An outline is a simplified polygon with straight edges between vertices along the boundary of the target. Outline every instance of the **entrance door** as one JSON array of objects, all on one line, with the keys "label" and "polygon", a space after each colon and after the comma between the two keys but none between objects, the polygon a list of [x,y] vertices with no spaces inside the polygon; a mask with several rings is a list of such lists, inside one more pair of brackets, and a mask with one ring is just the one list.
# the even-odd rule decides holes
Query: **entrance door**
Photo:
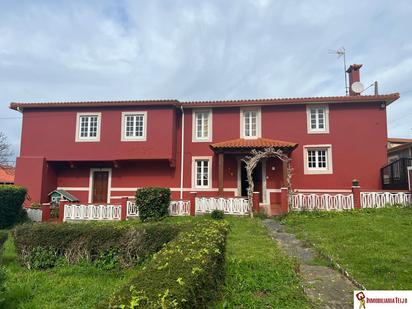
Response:
[{"label": "entrance door", "polygon": [[93,174],[93,192],[92,203],[107,203],[108,191],[108,184],[109,172],[107,171],[94,171]]},{"label": "entrance door", "polygon": [[[262,164],[260,161],[255,168],[252,174],[252,176],[254,183],[254,190],[259,192],[260,200],[261,203],[263,201],[262,196],[263,198],[262,175]],[[247,180],[246,164],[242,161],[241,162],[241,196],[247,196],[248,181]]]}]

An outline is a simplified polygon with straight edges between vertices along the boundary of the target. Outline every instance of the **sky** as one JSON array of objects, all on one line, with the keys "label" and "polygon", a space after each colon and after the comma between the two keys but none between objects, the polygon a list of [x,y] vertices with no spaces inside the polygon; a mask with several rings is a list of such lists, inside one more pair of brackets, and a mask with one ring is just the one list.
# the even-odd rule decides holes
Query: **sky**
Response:
[{"label": "sky", "polygon": [[[378,80],[380,93],[400,92],[401,98],[388,107],[388,136],[412,138],[412,0],[384,1],[380,0],[368,1],[318,1],[222,0],[210,1],[150,0],[146,1],[102,0],[61,1],[57,0],[0,0],[0,130],[6,134],[16,156],[19,152],[21,128],[21,114],[8,108],[10,102],[26,102],[139,99],[163,99],[194,100],[266,98],[345,95],[343,61],[329,52],[345,46],[347,63],[362,63],[361,80],[365,87]],[[364,94],[373,94],[371,87]]]}]

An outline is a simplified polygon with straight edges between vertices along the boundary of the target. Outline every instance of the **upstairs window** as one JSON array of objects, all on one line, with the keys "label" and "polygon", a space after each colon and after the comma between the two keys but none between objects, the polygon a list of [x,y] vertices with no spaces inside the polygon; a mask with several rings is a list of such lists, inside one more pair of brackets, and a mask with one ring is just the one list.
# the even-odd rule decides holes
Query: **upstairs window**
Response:
[{"label": "upstairs window", "polygon": [[194,110],[193,113],[193,130],[192,141],[197,142],[210,142],[212,139],[212,111],[210,110]]},{"label": "upstairs window", "polygon": [[89,142],[100,141],[100,133],[101,113],[79,113],[77,114],[76,137],[76,141],[79,142],[85,141],[86,142],[91,141]]},{"label": "upstairs window", "polygon": [[211,186],[211,157],[193,157],[193,166],[192,171],[193,187],[196,188],[210,188]]},{"label": "upstairs window", "polygon": [[307,106],[307,113],[308,129],[308,133],[329,133],[329,110],[327,106]]},{"label": "upstairs window", "polygon": [[146,140],[147,112],[122,112],[122,136],[121,141],[144,141]]},{"label": "upstairs window", "polygon": [[244,138],[251,138],[249,139],[261,137],[261,126],[260,109],[258,108],[253,108],[249,109],[242,109],[241,112],[241,137]]},{"label": "upstairs window", "polygon": [[329,174],[333,173],[332,166],[332,156],[331,145],[317,145],[319,146],[313,145],[315,146],[304,146],[304,154],[305,174]]}]

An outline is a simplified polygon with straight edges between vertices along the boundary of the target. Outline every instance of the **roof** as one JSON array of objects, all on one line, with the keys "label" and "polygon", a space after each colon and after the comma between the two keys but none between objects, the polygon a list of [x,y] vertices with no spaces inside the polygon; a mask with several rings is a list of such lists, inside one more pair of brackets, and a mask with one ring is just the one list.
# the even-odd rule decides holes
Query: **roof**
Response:
[{"label": "roof", "polygon": [[407,143],[412,142],[412,139],[406,138],[389,138],[386,140],[390,143]]},{"label": "roof", "polygon": [[400,97],[399,93],[392,93],[384,95],[368,95],[346,96],[309,97],[293,98],[280,98],[258,99],[234,100],[195,101],[161,100],[139,100],[117,101],[100,101],[66,102],[37,102],[32,103],[26,102],[11,102],[10,109],[19,110],[38,108],[54,108],[77,107],[96,107],[119,106],[149,106],[204,107],[214,107],[266,105],[285,105],[328,103],[332,104],[336,103],[383,102],[388,105],[396,100]]},{"label": "roof", "polygon": [[392,153],[396,152],[410,148],[412,148],[412,140],[411,142],[405,143],[392,147],[388,149],[388,153]]},{"label": "roof", "polygon": [[271,147],[285,149],[292,150],[298,146],[298,143],[289,142],[285,141],[275,140],[265,138],[249,139],[240,138],[221,142],[209,145],[212,150],[222,150],[253,149],[251,148],[258,149],[269,148]]},{"label": "roof", "polygon": [[15,168],[10,166],[0,166],[0,183],[14,183],[15,173]]},{"label": "roof", "polygon": [[56,192],[60,194],[67,200],[72,202],[76,202],[80,200],[79,199],[66,191],[61,189],[58,189],[53,191],[48,194],[49,196],[54,193]]}]

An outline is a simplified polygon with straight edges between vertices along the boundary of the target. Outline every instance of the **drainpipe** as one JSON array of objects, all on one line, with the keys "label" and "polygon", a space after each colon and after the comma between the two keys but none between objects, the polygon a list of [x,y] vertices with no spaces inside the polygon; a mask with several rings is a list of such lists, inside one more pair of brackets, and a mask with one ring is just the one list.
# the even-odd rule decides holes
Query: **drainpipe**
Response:
[{"label": "drainpipe", "polygon": [[183,198],[183,186],[184,168],[184,110],[182,104],[181,106],[182,116],[182,120],[181,131],[182,129],[181,138],[181,165],[180,170],[181,168],[180,183],[180,200],[184,199]]}]

